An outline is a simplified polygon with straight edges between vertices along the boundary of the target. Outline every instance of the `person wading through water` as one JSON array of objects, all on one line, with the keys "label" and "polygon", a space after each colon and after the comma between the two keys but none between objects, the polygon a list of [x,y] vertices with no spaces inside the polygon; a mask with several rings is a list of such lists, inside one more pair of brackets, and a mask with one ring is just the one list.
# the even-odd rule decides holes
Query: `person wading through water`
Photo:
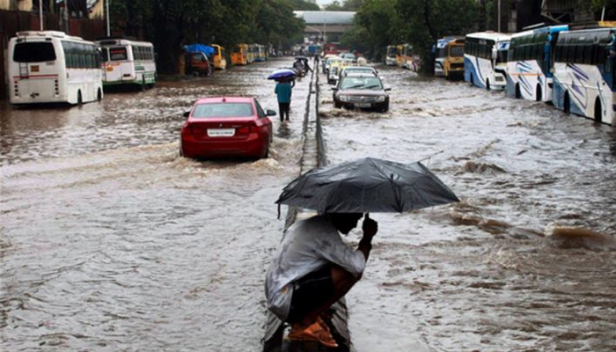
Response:
[{"label": "person wading through water", "polygon": [[[290,105],[292,93],[292,87],[291,83],[287,80],[279,80],[275,87],[275,92],[277,96],[279,106],[279,110],[280,118],[281,122],[285,121],[289,121],[290,117],[289,118]],[[286,114],[286,119],[284,118]]]},{"label": "person wading through water", "polygon": [[333,348],[338,346],[332,336],[328,326],[321,317],[334,303],[344,296],[361,278],[372,247],[371,242],[378,230],[378,224],[366,214],[362,225],[363,235],[356,250],[352,249],[342,241],[340,233],[346,235],[355,227],[364,214],[358,213],[331,213],[316,216],[295,222],[286,232],[280,247],[267,272],[265,286],[268,308],[282,320],[291,324],[291,330],[288,336],[289,340],[315,340],[325,346]]}]

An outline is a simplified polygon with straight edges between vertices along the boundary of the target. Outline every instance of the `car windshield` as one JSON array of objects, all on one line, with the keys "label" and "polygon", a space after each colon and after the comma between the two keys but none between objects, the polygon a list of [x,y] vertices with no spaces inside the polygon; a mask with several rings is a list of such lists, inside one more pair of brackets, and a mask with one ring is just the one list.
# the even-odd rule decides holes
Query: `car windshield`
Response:
[{"label": "car windshield", "polygon": [[192,118],[222,118],[245,117],[250,117],[254,115],[252,104],[248,103],[204,103],[196,106],[192,114]]},{"label": "car windshield", "polygon": [[377,77],[345,77],[340,84],[340,89],[344,90],[347,89],[382,89],[382,85],[380,81]]}]

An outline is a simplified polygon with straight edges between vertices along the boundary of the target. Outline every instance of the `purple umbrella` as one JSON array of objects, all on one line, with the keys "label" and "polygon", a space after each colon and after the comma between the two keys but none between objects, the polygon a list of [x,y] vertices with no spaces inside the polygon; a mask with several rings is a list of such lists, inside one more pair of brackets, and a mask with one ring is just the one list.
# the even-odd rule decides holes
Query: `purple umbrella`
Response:
[{"label": "purple umbrella", "polygon": [[296,70],[290,69],[280,69],[275,71],[268,76],[268,79],[275,80],[290,79],[294,79],[297,74]]}]

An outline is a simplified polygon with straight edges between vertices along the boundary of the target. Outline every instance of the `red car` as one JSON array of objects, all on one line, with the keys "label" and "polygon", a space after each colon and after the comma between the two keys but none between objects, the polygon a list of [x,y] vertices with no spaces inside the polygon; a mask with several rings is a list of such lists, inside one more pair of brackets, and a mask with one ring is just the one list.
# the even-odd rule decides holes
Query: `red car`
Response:
[{"label": "red car", "polygon": [[181,130],[180,155],[191,158],[224,157],[236,156],[249,157],[267,157],[273,136],[272,122],[267,116],[275,116],[277,112],[270,110],[264,110],[255,98],[248,97],[218,97],[214,98],[204,98],[197,101],[189,112],[183,113],[187,119]]}]

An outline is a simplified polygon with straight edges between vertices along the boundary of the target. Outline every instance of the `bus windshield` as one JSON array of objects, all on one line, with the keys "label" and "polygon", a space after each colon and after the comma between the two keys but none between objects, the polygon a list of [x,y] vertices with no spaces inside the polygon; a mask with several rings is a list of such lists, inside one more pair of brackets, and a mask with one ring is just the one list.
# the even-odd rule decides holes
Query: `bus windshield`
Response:
[{"label": "bus windshield", "polygon": [[508,50],[500,50],[497,52],[497,56],[496,63],[505,63],[507,62]]},{"label": "bus windshield", "polygon": [[387,53],[387,57],[393,58],[391,57],[396,57],[397,51],[398,50],[394,47],[389,47]]},{"label": "bus windshield", "polygon": [[455,57],[463,57],[464,55],[464,47],[462,46],[457,45],[455,46],[451,46],[450,52],[450,56]]},{"label": "bus windshield", "polygon": [[33,62],[41,62],[56,61],[56,55],[53,44],[49,42],[29,42],[27,43],[19,43],[15,45],[13,59],[14,62],[30,63]]},{"label": "bus windshield", "polygon": [[114,48],[109,48],[109,52],[110,60],[113,61],[117,61],[126,60],[128,59],[127,55],[127,51],[125,47],[112,47]]}]

